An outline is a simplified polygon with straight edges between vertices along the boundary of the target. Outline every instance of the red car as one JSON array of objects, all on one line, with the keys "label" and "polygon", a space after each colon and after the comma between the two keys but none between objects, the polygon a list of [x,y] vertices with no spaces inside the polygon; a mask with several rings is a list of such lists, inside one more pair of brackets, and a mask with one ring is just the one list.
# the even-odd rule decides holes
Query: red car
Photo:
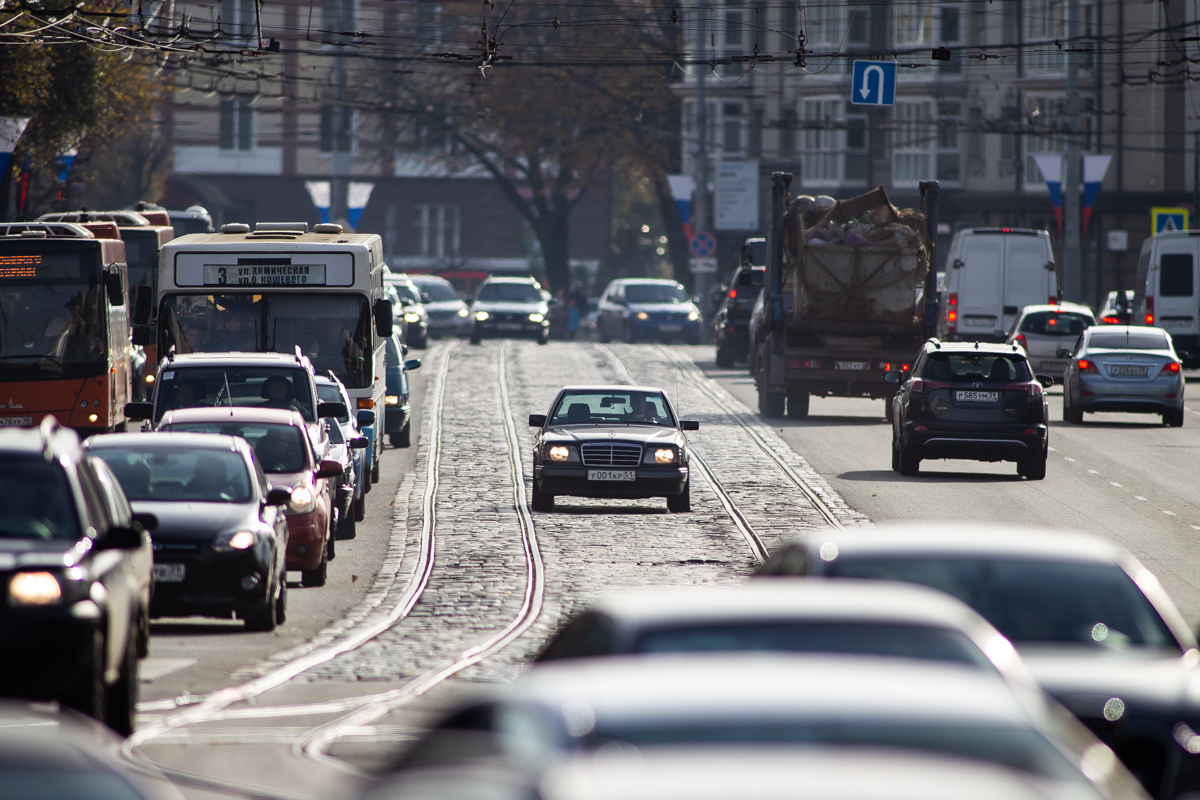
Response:
[{"label": "red car", "polygon": [[335,555],[334,533],[337,520],[331,479],[341,475],[342,467],[339,462],[318,457],[310,440],[305,421],[300,413],[292,410],[237,407],[202,407],[172,410],[165,414],[157,430],[222,434],[242,437],[253,446],[271,488],[288,488],[292,493],[287,513],[288,533],[286,569],[302,571],[302,586],[322,586],[326,583],[328,563]]}]

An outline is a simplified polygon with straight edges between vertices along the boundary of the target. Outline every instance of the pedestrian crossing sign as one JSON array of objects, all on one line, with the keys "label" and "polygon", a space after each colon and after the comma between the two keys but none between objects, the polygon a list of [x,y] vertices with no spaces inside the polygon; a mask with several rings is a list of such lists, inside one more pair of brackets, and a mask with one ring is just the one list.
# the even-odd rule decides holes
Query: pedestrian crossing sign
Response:
[{"label": "pedestrian crossing sign", "polygon": [[1155,207],[1151,209],[1152,225],[1153,234],[1176,231],[1188,231],[1189,210],[1184,208]]}]

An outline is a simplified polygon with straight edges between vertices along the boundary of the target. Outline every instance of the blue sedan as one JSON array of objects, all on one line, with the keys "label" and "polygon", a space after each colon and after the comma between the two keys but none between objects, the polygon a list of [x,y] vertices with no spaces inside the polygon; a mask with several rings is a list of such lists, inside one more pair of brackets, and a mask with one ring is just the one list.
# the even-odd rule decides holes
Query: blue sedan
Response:
[{"label": "blue sedan", "polygon": [[600,302],[597,323],[598,336],[602,343],[619,338],[631,343],[641,340],[681,340],[698,345],[701,339],[701,312],[680,284],[672,280],[656,279],[622,279],[610,282]]},{"label": "blue sedan", "polygon": [[1084,412],[1106,411],[1160,414],[1165,425],[1182,427],[1184,419],[1184,383],[1180,361],[1169,335],[1159,328],[1109,325],[1089,328],[1080,336],[1073,353],[1061,348],[1058,356],[1071,358],[1065,374],[1063,416],[1065,421],[1075,424],[1082,423]]}]

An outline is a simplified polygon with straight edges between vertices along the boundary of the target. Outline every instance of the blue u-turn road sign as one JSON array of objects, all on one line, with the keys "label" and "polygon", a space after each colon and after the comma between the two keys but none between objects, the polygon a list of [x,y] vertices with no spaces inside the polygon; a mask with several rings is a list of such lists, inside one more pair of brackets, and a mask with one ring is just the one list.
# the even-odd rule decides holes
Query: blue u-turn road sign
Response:
[{"label": "blue u-turn road sign", "polygon": [[896,87],[896,66],[894,62],[855,60],[853,66],[853,78],[851,90],[851,103],[859,105],[894,106]]}]

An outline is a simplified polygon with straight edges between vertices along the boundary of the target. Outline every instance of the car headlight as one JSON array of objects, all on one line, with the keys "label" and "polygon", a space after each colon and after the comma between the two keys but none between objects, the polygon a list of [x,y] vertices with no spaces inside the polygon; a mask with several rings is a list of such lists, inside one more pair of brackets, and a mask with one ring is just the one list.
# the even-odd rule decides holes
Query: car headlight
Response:
[{"label": "car headlight", "polygon": [[649,315],[645,312],[639,312],[635,315],[638,320],[643,321],[649,319]]},{"label": "car headlight", "polygon": [[385,404],[391,406],[399,405],[399,395],[385,395]]},{"label": "car headlight", "polygon": [[534,313],[529,314],[528,319],[532,322],[539,323],[544,320],[544,315],[540,313]]},{"label": "car headlight", "polygon": [[415,323],[420,321],[420,314],[413,312],[406,312],[404,316],[405,321],[409,323]]},{"label": "car headlight", "polygon": [[13,606],[43,606],[57,604],[63,599],[62,587],[57,577],[52,572],[41,571],[37,572],[18,572],[10,579],[8,595],[9,604]]},{"label": "car headlight", "polygon": [[688,321],[695,321],[699,319],[701,315],[699,311],[693,311],[688,314]]},{"label": "car headlight", "polygon": [[315,503],[315,495],[311,487],[305,485],[299,485],[292,490],[290,500],[289,507],[292,512],[301,513],[305,513],[313,510]]},{"label": "car headlight", "polygon": [[469,312],[466,308],[462,308],[457,312],[459,317],[465,318],[469,316]]},{"label": "car headlight", "polygon": [[213,541],[212,548],[218,552],[230,552],[247,550],[254,546],[256,540],[253,531],[247,530],[238,531],[222,534]]},{"label": "car headlight", "polygon": [[155,375],[149,374],[145,376],[145,382],[148,383],[154,383],[155,379]]},{"label": "car headlight", "polygon": [[474,314],[476,321],[486,321],[490,316],[488,312],[484,311],[479,311]]},{"label": "car headlight", "polygon": [[676,459],[676,453],[674,449],[668,448],[659,448],[654,451],[655,464],[665,465],[674,463]]},{"label": "car headlight", "polygon": [[566,445],[551,445],[546,448],[545,453],[547,458],[551,461],[559,463],[577,463],[579,460],[574,447]]}]

